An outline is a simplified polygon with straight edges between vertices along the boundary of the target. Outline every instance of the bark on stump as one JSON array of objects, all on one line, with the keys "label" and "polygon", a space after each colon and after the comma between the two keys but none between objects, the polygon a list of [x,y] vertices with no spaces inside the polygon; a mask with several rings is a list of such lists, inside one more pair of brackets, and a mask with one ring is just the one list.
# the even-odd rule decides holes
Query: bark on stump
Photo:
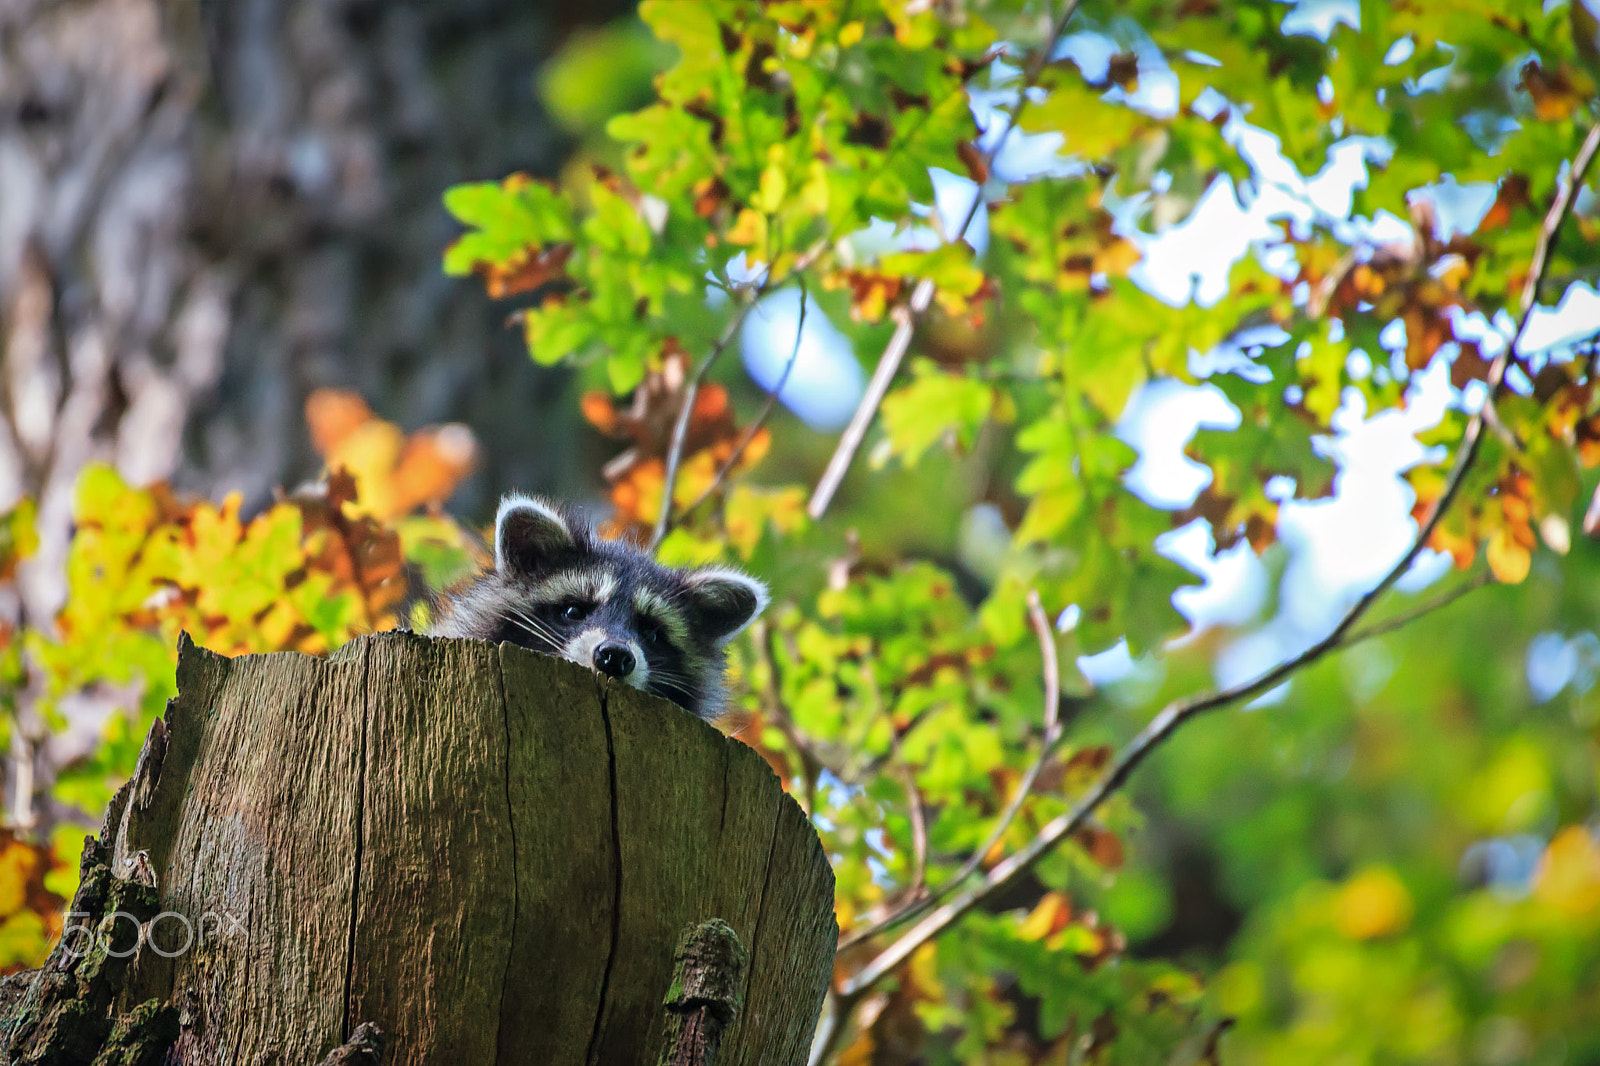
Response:
[{"label": "bark on stump", "polygon": [[[101,899],[137,898],[138,882],[154,883],[157,920],[122,975],[109,968],[118,1026],[174,1036],[167,1063],[316,1063],[372,1022],[381,1033],[383,1063],[654,1063],[669,1032],[668,998],[681,934],[713,918],[726,922],[748,953],[738,1009],[721,1036],[718,1065],[804,1063],[830,971],[836,939],[832,874],[814,830],[757,754],[662,700],[607,683],[571,664],[510,646],[386,633],[357,640],[327,660],[287,653],[230,659],[181,643],[177,695],[151,733],[133,779],[112,805],[100,843]],[[26,1029],[47,1023],[49,997],[87,982],[58,951],[11,1008],[7,1031],[15,1061],[29,1061]]]}]

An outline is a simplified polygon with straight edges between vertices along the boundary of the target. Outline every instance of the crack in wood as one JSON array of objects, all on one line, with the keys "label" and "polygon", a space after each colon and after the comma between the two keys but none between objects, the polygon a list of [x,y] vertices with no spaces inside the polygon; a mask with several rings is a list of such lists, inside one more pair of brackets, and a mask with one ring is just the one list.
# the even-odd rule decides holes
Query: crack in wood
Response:
[{"label": "crack in wood", "polygon": [[606,1011],[609,986],[621,933],[623,860],[622,856],[615,747],[608,705],[608,694],[602,685],[598,690],[598,700],[606,744],[611,819],[611,836],[614,875],[610,941],[602,974],[595,1020],[585,1058],[586,1063],[595,1065]]},{"label": "crack in wood", "polygon": [[[512,902],[512,922],[509,934],[511,944],[518,944],[517,931],[520,914],[520,878],[518,868],[518,848],[516,834],[515,806],[512,795],[512,761],[514,748],[511,730],[511,702],[505,679],[504,648],[493,657],[500,683],[502,718],[505,730],[505,795],[507,807],[507,823],[510,840]],[[503,1035],[507,1019],[504,1007],[506,986],[510,982],[513,953],[507,952],[506,971],[502,978],[500,998],[501,1008],[499,1012],[500,1023],[496,1038],[496,1048],[504,1048]]]},{"label": "crack in wood", "polygon": [[356,958],[356,944],[359,919],[362,864],[364,845],[364,825],[367,765],[368,761],[368,732],[373,713],[370,673],[372,655],[370,647],[363,647],[362,654],[361,706],[363,714],[361,725],[358,764],[354,837],[354,863],[351,885],[350,918],[347,943],[341,1036],[347,1044],[352,1038],[352,988]]},{"label": "crack in wood", "polygon": [[786,795],[780,793],[777,802],[778,810],[773,823],[773,831],[769,843],[769,849],[762,884],[762,893],[756,909],[756,917],[752,930],[749,951],[749,959],[756,960],[759,949],[762,929],[767,907],[768,891],[770,884],[777,844],[782,823],[782,807]]},{"label": "crack in wood", "polygon": [[[190,915],[239,915],[238,930],[208,932],[202,950],[135,968],[127,1002],[166,1001],[178,1011],[174,1061],[319,1061],[370,1021],[389,1031],[395,1061],[642,1062],[659,1050],[671,943],[686,922],[721,914],[756,955],[738,987],[749,1005],[736,1015],[685,1001],[694,1046],[709,1049],[715,1021],[725,1066],[800,1066],[833,958],[831,873],[811,830],[758,756],[677,709],[627,688],[606,688],[576,666],[516,648],[495,649],[469,643],[387,635],[362,638],[324,663],[291,654],[226,659],[184,642],[160,773],[151,751],[147,806],[136,781],[107,819],[107,849],[124,859],[147,848],[160,877],[162,906]],[[514,829],[496,805],[503,796],[515,813]]]}]

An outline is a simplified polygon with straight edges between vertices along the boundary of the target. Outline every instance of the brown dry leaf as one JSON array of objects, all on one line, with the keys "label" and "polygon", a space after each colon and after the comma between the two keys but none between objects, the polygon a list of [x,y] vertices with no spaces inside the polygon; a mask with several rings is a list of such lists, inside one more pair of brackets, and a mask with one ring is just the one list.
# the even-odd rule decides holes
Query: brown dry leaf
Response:
[{"label": "brown dry leaf", "polygon": [[1509,225],[1516,209],[1531,207],[1528,178],[1520,174],[1510,174],[1501,181],[1495,199],[1477,227],[1476,232],[1482,234]]},{"label": "brown dry leaf", "polygon": [[847,130],[844,139],[847,144],[860,145],[880,150],[887,148],[891,140],[892,127],[889,121],[882,117],[865,112],[861,112]]},{"label": "brown dry leaf", "polygon": [[1095,745],[1077,749],[1065,762],[1064,767],[1069,776],[1074,778],[1078,775],[1098,774],[1108,764],[1113,753],[1110,745]]},{"label": "brown dry leaf", "polygon": [[1092,825],[1079,830],[1074,836],[1077,841],[1097,864],[1113,872],[1119,870],[1125,861],[1125,853],[1123,845],[1119,838],[1108,830]]},{"label": "brown dry leaf", "polygon": [[1459,351],[1451,367],[1451,385],[1458,389],[1465,388],[1471,381],[1486,381],[1492,361],[1483,358],[1479,344],[1474,341],[1460,342]]},{"label": "brown dry leaf", "polygon": [[1110,56],[1106,77],[1107,81],[1130,93],[1137,90],[1139,68],[1137,54],[1125,51]]},{"label": "brown dry leaf", "polygon": [[[581,401],[584,417],[606,435],[632,443],[603,467],[602,474],[610,484],[615,516],[605,531],[610,534],[641,533],[654,523],[660,510],[666,459],[690,374],[690,357],[670,341],[658,368],[648,372],[644,381],[637,387],[624,410],[602,393],[589,393]],[[687,428],[674,494],[676,506],[685,506],[706,489],[731,457],[742,434],[726,389],[712,382],[699,388]],[[748,469],[764,456],[770,444],[770,436],[760,432],[740,456],[739,469]]]},{"label": "brown dry leaf", "polygon": [[693,209],[700,218],[710,218],[730,202],[731,190],[720,176],[714,175],[703,179],[694,186],[694,196]]},{"label": "brown dry leaf", "polygon": [[1577,423],[1573,430],[1573,437],[1577,447],[1580,461],[1586,469],[1600,464],[1600,412],[1593,416]]},{"label": "brown dry leaf", "polygon": [[868,270],[837,271],[824,279],[824,289],[848,288],[851,298],[851,316],[855,321],[880,322],[890,307],[900,298],[905,279]]},{"label": "brown dry leaf", "polygon": [[488,295],[495,300],[534,290],[565,278],[565,267],[573,251],[573,245],[564,243],[550,246],[537,251],[526,249],[517,258],[506,264],[497,264],[481,261],[474,264],[474,272],[483,278]]},{"label": "brown dry leaf", "polygon": [[337,469],[322,486],[296,493],[290,500],[301,510],[307,551],[307,570],[331,574],[337,590],[348,588],[357,592],[363,604],[369,629],[376,631],[394,628],[398,621],[396,610],[407,593],[404,558],[399,535],[369,515],[349,515],[347,505],[355,483],[348,473]]},{"label": "brown dry leaf", "polygon": [[1448,319],[1435,308],[1414,305],[1407,307],[1402,316],[1407,334],[1406,363],[1411,370],[1420,370],[1426,367],[1434,354],[1444,344],[1453,338]]},{"label": "brown dry leaf", "polygon": [[1564,63],[1553,70],[1547,70],[1535,59],[1531,59],[1522,67],[1520,86],[1533,97],[1535,114],[1541,121],[1562,121],[1586,104],[1594,92],[1594,84],[1583,73],[1574,71]]},{"label": "brown dry leaf", "polygon": [[989,164],[985,156],[972,141],[964,139],[957,144],[956,153],[966,170],[970,179],[982,186],[988,181],[990,174]]}]

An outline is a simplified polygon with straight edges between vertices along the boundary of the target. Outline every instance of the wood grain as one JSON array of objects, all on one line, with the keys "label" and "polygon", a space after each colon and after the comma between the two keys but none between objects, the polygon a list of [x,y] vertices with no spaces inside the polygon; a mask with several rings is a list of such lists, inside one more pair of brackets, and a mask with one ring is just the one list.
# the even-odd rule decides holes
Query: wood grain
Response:
[{"label": "wood grain", "polygon": [[608,683],[568,663],[509,646],[384,633],[359,639],[327,661],[288,653],[228,660],[185,643],[180,652],[179,694],[149,739],[133,780],[108,813],[109,861],[116,877],[154,876],[163,908],[185,917],[205,937],[177,952],[182,923],[170,919],[139,954],[118,1009],[154,999],[177,1007],[182,1025],[168,1061],[179,1063],[317,1062],[370,1022],[384,1035],[384,1063],[629,1063],[653,1061],[661,1046],[674,952],[683,929],[721,918],[750,951],[738,1011],[724,1033],[718,1063],[804,1063],[831,967],[836,936],[832,874],[814,830],[757,754],[668,702]]}]

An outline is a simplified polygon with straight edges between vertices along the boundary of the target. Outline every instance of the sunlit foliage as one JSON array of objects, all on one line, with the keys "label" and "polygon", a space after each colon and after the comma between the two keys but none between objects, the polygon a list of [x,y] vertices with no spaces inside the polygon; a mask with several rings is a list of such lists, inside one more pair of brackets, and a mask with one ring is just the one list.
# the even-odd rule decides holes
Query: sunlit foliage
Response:
[{"label": "sunlit foliage", "polygon": [[[534,359],[577,361],[630,401],[631,448],[609,472],[622,526],[645,536],[660,516],[683,385],[752,298],[796,282],[866,360],[882,349],[920,281],[935,284],[917,353],[881,404],[881,431],[826,522],[811,525],[797,508],[809,485],[751,487],[752,453],[720,474],[739,431],[722,390],[689,420],[666,555],[707,559],[720,544],[783,575],[787,596],[741,658],[752,695],[742,728],[812,807],[840,869],[839,914],[847,937],[939,884],[984,841],[1032,762],[1042,731],[1040,653],[1023,604],[1030,589],[1075,623],[1059,639],[1067,691],[1106,713],[1073,661],[1122,640],[1136,655],[1184,632],[1171,594],[1194,579],[1157,549],[1161,532],[1200,518],[1217,546],[1273,547],[1282,502],[1331,493],[1337,470],[1325,445],[1337,422],[1407,405],[1430,365],[1448,366],[1455,399],[1427,440],[1446,462],[1409,471],[1421,518],[1445,490],[1449,460],[1524,309],[1539,234],[1591,116],[1594,85],[1561,6],[1350,5],[1317,30],[1313,12],[1273,3],[1082,5],[1054,62],[1032,65],[1058,11],[1030,3],[729,3],[644,3],[642,20],[679,53],[656,78],[656,100],[589,135],[590,169],[575,163],[555,185],[523,178],[453,189],[446,202],[469,230],[446,256],[447,270],[482,274],[493,294],[512,297]],[[1471,1044],[1469,990],[1429,983],[1427,949],[1408,937],[1454,893],[1381,851],[1305,855],[1304,822],[1285,885],[1327,881],[1293,910],[1294,934],[1249,933],[1322,973],[1302,986],[1232,967],[1208,1010],[1189,978],[1129,961],[1120,935],[1089,908],[1121,864],[1133,810],[1113,801],[1096,836],[1050,856],[863,996],[845,997],[855,1023],[834,1048],[841,1061],[1034,1061],[1037,1055],[1161,1061],[1215,1057],[1225,1011],[1239,1014],[1249,1055],[1319,1057],[1307,1037],[1264,1037],[1262,1009],[1332,1012],[1327,1044],[1405,1058],[1458,1057]],[[1431,545],[1508,583],[1524,581],[1542,544],[1567,553],[1600,423],[1583,348],[1511,353],[1492,431]],[[1245,124],[1266,133],[1305,179],[1353,149],[1368,167],[1345,211],[1309,202],[1281,210],[1232,268],[1224,296],[1166,300],[1131,279],[1149,236],[1186,217],[1218,183],[1248,205],[1273,184],[1241,146]],[[1242,415],[1237,429],[1200,433],[1187,450],[1212,476],[1187,509],[1165,513],[1124,486],[1135,453],[1114,431],[1126,404],[1145,383],[1209,380]],[[1032,795],[984,863],[1026,844],[1104,765],[1104,712],[1048,755]],[[1585,192],[1539,266],[1547,300],[1600,273],[1594,197]],[[978,501],[996,507],[1009,534],[973,575],[902,557],[950,541],[954,516]],[[930,167],[982,182],[988,248],[953,239],[965,216],[940,204]],[[1033,69],[1015,138],[1057,136],[1057,164],[1028,174],[997,167],[996,143]],[[1364,970],[1396,964],[1407,961],[1385,1003],[1399,1021],[1351,1045]],[[1137,870],[1106,899],[1148,936],[1175,904]],[[903,929],[872,936],[840,955],[841,988]],[[1546,867],[1583,869],[1593,839],[1577,829]],[[1472,218],[1440,206],[1457,185],[1488,191]],[[1226,784],[1219,766],[1190,787],[1198,804]],[[610,401],[585,401],[597,426],[617,432]],[[1347,992],[1328,985],[1341,958],[1353,967]],[[1350,692],[1327,696],[1351,722]],[[1325,937],[1344,954],[1306,956]]]},{"label": "sunlit foliage", "polygon": [[[603,470],[616,534],[649,539],[674,563],[729,557],[773,579],[778,602],[734,652],[740,707],[729,728],[762,753],[813,817],[835,862],[843,940],[823,1053],[840,1063],[1577,1061],[1597,1054],[1600,858],[1595,836],[1595,657],[1536,700],[1522,674],[1529,636],[1550,626],[1577,642],[1593,623],[1594,548],[1577,530],[1600,451],[1594,335],[1544,350],[1505,350],[1535,295],[1550,306],[1600,279],[1600,214],[1590,181],[1560,227],[1547,224],[1596,109],[1588,9],[1557,4],[1083,3],[1058,42],[1049,4],[994,0],[648,0],[615,38],[626,76],[596,75],[596,40],[577,41],[545,89],[583,146],[557,182],[520,175],[450,189],[444,203],[465,228],[443,262],[509,302],[534,360],[584,367],[583,415],[620,448]],[[94,811],[168,694],[176,630],[220,650],[327,649],[356,632],[396,624],[403,559],[440,585],[461,573],[472,549],[450,520],[414,511],[444,498],[471,460],[458,434],[404,436],[348,396],[326,396],[307,414],[333,475],[252,518],[89,471],[80,488],[72,599],[51,632],[6,633],[5,669],[40,705],[104,684],[133,686],[96,756],[54,786],[64,800]],[[1427,374],[1449,378],[1449,407],[1423,442],[1440,448],[1406,473],[1420,518],[1440,499],[1473,413],[1492,395],[1493,424],[1430,546],[1498,581],[1465,625],[1429,618],[1310,667],[1268,707],[1198,723],[1160,750],[1141,782],[934,937],[918,933],[916,908],[969,869],[973,886],[1070,808],[1161,703],[1208,687],[1218,633],[1174,650],[1189,628],[1172,595],[1197,580],[1156,543],[1171,528],[1199,520],[1218,550],[1242,543],[1277,566],[1280,508],[1335,490],[1334,429],[1411,405]],[[788,286],[870,366],[915,315],[918,335],[832,508],[812,495],[826,444],[773,410],[731,371],[738,331],[754,301]],[[1221,291],[1162,298],[1137,279],[1149,243],[1217,194],[1251,205],[1286,189],[1245,141],[1265,136],[1304,184],[1353,151],[1366,166],[1342,210],[1292,189],[1233,262]],[[1211,479],[1187,506],[1164,509],[1128,489],[1135,450],[1117,431],[1131,397],[1158,381],[1211,384],[1241,415],[1237,428],[1199,433],[1187,448]],[[966,204],[942,204],[934,172],[977,182],[988,242],[960,239]],[[1122,642],[1141,662],[1121,684],[1096,690],[1077,663]],[[0,577],[29,549],[22,510],[0,532]],[[857,985],[898,944],[905,960]],[[1001,134],[1036,165],[1009,165]],[[633,98],[658,61],[649,101]]]}]

